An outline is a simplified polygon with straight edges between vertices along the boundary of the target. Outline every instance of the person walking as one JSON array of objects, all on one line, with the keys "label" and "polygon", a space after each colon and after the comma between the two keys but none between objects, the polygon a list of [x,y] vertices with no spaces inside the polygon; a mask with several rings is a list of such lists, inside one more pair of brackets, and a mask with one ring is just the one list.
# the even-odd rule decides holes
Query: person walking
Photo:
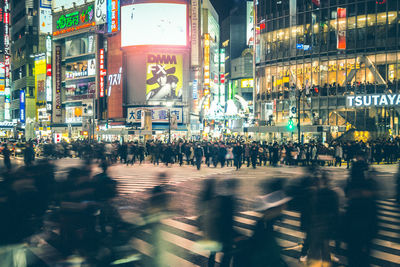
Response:
[{"label": "person walking", "polygon": [[342,164],[343,153],[343,149],[340,143],[338,143],[335,147],[335,168],[338,164],[339,166],[340,168]]},{"label": "person walking", "polygon": [[373,239],[376,235],[378,230],[378,224],[376,200],[377,198],[377,184],[375,180],[368,176],[367,172],[368,166],[362,159],[359,159],[352,164],[350,176],[345,191],[348,201],[348,208],[347,208],[344,220],[344,236],[348,246],[347,252],[348,252],[348,267],[366,267],[370,266],[370,253]]},{"label": "person walking", "polygon": [[32,143],[27,143],[24,152],[24,162],[27,167],[31,166],[33,161],[34,161],[35,157],[35,151],[34,151]]},{"label": "person walking", "polygon": [[241,167],[242,163],[242,159],[243,149],[240,143],[238,141],[235,146],[234,146],[232,151],[233,153],[234,160],[234,164],[236,168],[236,170],[239,170]]},{"label": "person walking", "polygon": [[8,148],[7,144],[4,144],[4,147],[2,152],[4,159],[4,164],[6,167],[9,172],[11,169],[11,162],[10,158],[11,152]]},{"label": "person walking", "polygon": [[197,170],[200,170],[202,162],[202,159],[204,155],[203,148],[199,145],[201,144],[198,144],[195,149],[194,153],[196,164]]},{"label": "person walking", "polygon": [[259,150],[257,145],[255,144],[253,144],[252,148],[251,146],[250,155],[253,169],[256,169],[257,162],[258,158]]}]

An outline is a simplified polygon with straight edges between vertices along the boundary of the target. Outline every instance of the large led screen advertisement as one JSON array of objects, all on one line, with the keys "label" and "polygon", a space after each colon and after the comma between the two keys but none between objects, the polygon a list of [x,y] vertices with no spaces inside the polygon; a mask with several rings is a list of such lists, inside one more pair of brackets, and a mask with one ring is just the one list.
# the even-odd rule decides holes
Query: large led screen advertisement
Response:
[{"label": "large led screen advertisement", "polygon": [[158,101],[163,100],[182,100],[183,70],[183,62],[182,55],[176,54],[158,54],[148,54],[146,64],[147,68],[146,77],[146,100],[150,101],[154,100]]},{"label": "large led screen advertisement", "polygon": [[151,45],[187,46],[187,4],[167,3],[142,3],[124,6],[121,9],[121,46],[124,47],[130,46]]}]

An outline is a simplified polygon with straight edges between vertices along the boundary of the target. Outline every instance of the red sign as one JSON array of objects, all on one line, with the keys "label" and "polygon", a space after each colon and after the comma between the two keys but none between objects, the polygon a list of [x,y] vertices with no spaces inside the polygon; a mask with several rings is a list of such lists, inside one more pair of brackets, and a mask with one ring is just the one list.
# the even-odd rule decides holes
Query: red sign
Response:
[{"label": "red sign", "polygon": [[117,32],[119,28],[119,15],[120,17],[119,10],[119,0],[111,0],[111,32]]},{"label": "red sign", "polygon": [[100,74],[99,91],[100,97],[104,97],[105,86],[104,85],[104,76],[106,75],[106,71],[104,67],[105,67],[105,60],[104,49],[100,49],[99,58],[99,70]]},{"label": "red sign", "polygon": [[221,74],[220,77],[220,81],[223,85],[225,82],[225,78],[224,74]]},{"label": "red sign", "polygon": [[346,16],[347,18],[346,12],[346,8],[337,8],[338,25],[337,36],[337,49],[340,50],[345,50],[346,48]]},{"label": "red sign", "polygon": [[51,76],[52,74],[51,64],[47,64],[46,71],[46,76]]}]

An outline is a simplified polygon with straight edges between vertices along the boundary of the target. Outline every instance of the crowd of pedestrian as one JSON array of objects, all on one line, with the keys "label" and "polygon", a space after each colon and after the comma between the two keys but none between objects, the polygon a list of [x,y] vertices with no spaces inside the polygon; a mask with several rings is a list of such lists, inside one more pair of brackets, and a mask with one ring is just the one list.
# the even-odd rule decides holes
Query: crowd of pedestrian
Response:
[{"label": "crowd of pedestrian", "polygon": [[[166,164],[198,164],[204,156],[207,165],[234,164],[238,169],[244,161],[248,166],[255,167],[267,161],[274,165],[281,161],[282,150],[289,151],[299,146],[295,144],[265,146],[255,142],[250,144],[213,142],[199,143],[182,142],[167,144],[148,142],[144,145],[133,143],[96,144],[82,143],[83,149],[78,150],[82,159],[81,166],[68,169],[64,178],[56,178],[54,165],[47,158],[34,161],[33,144],[26,144],[24,167],[5,168],[0,180],[0,214],[4,215],[0,221],[0,266],[28,266],[29,261],[25,253],[27,246],[37,246],[35,237],[46,232],[58,232],[59,236],[50,242],[58,245],[61,260],[68,261],[73,254],[85,259],[84,266],[110,266],[122,263],[132,266],[169,266],[164,256],[168,246],[163,237],[163,220],[173,217],[176,211],[170,205],[172,196],[168,176],[164,173],[159,175],[157,184],[149,193],[148,203],[137,223],[131,224],[124,221],[112,201],[117,195],[117,184],[107,173],[108,163],[120,161],[127,164],[137,161],[141,162],[149,155],[154,164],[158,164],[157,158]],[[259,214],[249,237],[235,228],[234,218],[237,211],[239,180],[230,178],[205,180],[204,187],[200,192],[197,204],[197,225],[203,236],[197,243],[199,248],[209,252],[208,266],[215,266],[216,254],[223,253],[219,266],[279,267],[288,266],[285,262],[274,226],[280,223],[283,211],[287,209],[297,210],[301,215],[300,226],[305,235],[299,260],[310,266],[327,266],[339,260],[337,256],[343,243],[347,244],[346,254],[349,267],[370,267],[370,255],[373,239],[377,233],[377,214],[378,184],[370,167],[368,156],[361,143],[351,143],[354,148],[358,146],[361,150],[353,150],[354,155],[346,184],[342,187],[333,186],[325,169],[311,157],[309,162],[304,163],[306,170],[303,177],[290,181],[280,178],[271,179],[259,185],[262,195],[254,198],[252,210]],[[152,244],[151,257],[142,257],[134,254],[135,248],[128,242],[134,234],[143,230],[152,234],[148,241]],[[94,171],[92,160],[96,156],[102,170],[99,174]],[[285,152],[291,157],[283,160],[284,164],[296,164],[294,154]],[[400,171],[397,177],[397,196],[400,203]],[[3,151],[4,160],[7,166],[7,148],[5,144]],[[312,151],[321,144],[308,144]],[[266,158],[260,156],[264,149],[268,151]],[[329,245],[333,240],[336,244],[336,250]]]},{"label": "crowd of pedestrian", "polygon": [[[120,162],[127,165],[141,164],[147,161],[157,166],[161,163],[168,165],[176,164],[180,166],[185,165],[193,165],[200,169],[203,163],[209,167],[216,167],[235,166],[238,170],[244,165],[248,167],[290,165],[307,166],[313,164],[333,166],[341,166],[344,162],[349,169],[352,160],[358,155],[362,155],[369,164],[396,163],[400,156],[400,138],[394,139],[380,139],[366,142],[360,141],[332,141],[331,143],[311,142],[302,144],[293,142],[269,142],[243,141],[243,139],[233,139],[225,141],[205,141],[199,142],[183,140],[175,140],[171,143],[151,140],[144,142],[90,142],[86,140],[79,140],[68,143],[64,141],[56,144],[50,142],[35,144],[40,150],[40,156],[53,158],[74,157],[89,157],[98,159],[104,157],[111,163]],[[36,154],[32,146],[32,142],[28,142],[23,155],[27,164],[34,160]],[[5,159],[11,154],[5,145],[3,152]],[[9,161],[6,166],[10,166]]]}]

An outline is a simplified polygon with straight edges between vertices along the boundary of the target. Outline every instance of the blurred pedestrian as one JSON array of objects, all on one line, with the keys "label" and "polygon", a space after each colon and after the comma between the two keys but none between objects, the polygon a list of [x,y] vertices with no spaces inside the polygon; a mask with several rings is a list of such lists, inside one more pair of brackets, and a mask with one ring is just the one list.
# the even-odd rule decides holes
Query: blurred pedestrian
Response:
[{"label": "blurred pedestrian", "polygon": [[4,159],[4,164],[7,170],[10,171],[11,169],[11,162],[10,158],[11,152],[8,148],[7,144],[4,144],[4,147],[2,153],[4,158],[3,161]]},{"label": "blurred pedestrian", "polygon": [[373,178],[368,176],[366,172],[368,167],[366,162],[362,160],[353,162],[350,175],[345,191],[348,199],[348,207],[345,216],[344,222],[345,232],[344,236],[348,246],[347,253],[349,267],[366,267],[370,266],[370,255],[372,239],[376,236],[378,224],[377,221],[377,208],[376,204],[377,192],[377,184]]},{"label": "blurred pedestrian", "polygon": [[195,154],[195,158],[197,169],[198,170],[200,170],[202,162],[202,159],[204,155],[203,148],[199,145],[201,144],[198,144],[195,149],[194,154]]},{"label": "blurred pedestrian", "polygon": [[24,162],[27,167],[31,166],[33,161],[34,161],[35,157],[35,152],[33,148],[33,144],[29,142],[28,144],[27,142],[24,152]]}]

